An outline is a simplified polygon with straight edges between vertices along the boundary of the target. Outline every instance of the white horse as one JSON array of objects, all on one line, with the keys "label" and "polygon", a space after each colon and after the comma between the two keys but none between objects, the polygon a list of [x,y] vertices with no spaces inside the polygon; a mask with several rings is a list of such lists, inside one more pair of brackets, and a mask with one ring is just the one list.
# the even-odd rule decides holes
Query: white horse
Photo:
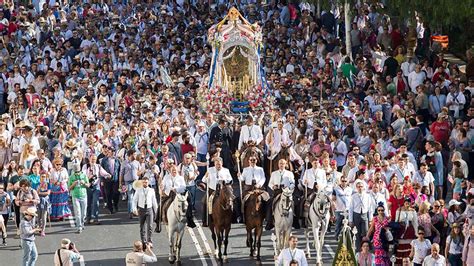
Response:
[{"label": "white horse", "polygon": [[169,261],[172,265],[176,260],[177,265],[181,265],[180,255],[181,247],[181,243],[186,225],[186,214],[188,206],[187,198],[189,193],[187,191],[185,195],[177,194],[175,198],[169,207],[167,211],[168,225],[168,233],[170,249],[169,257]]},{"label": "white horse", "polygon": [[288,247],[288,242],[291,232],[293,221],[293,210],[294,206],[292,196],[293,190],[286,188],[282,192],[279,200],[275,203],[276,205],[274,209],[275,231],[276,238],[277,242],[276,248],[277,252],[276,256],[278,256],[281,250]]},{"label": "white horse", "polygon": [[318,265],[322,265],[322,251],[324,243],[324,238],[329,224],[330,216],[330,198],[323,192],[319,192],[315,197],[313,201],[310,206],[308,214],[308,228],[305,229],[306,243],[306,251],[308,256],[310,254],[309,237],[309,231],[308,229],[311,225],[314,240],[313,245],[316,251],[316,261]]}]

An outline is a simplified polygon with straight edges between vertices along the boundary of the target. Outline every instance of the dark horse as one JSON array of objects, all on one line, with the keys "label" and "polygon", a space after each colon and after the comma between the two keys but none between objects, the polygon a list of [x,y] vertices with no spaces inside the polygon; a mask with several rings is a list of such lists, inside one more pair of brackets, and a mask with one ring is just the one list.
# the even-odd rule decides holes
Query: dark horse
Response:
[{"label": "dark horse", "polygon": [[[211,231],[215,249],[218,250],[217,256],[221,265],[225,262],[227,262],[227,254],[228,240],[229,234],[231,227],[233,211],[233,203],[234,197],[233,192],[231,186],[227,186],[221,183],[220,186],[220,191],[218,196],[216,200],[214,200],[212,207],[212,213],[209,225]],[[221,248],[223,242],[224,244],[224,252],[222,255]]]},{"label": "dark horse", "polygon": [[[246,200],[244,208],[246,230],[247,232],[247,238],[246,243],[250,250],[250,257],[255,257],[255,251],[257,252],[256,257],[257,265],[261,265],[260,252],[261,242],[261,238],[263,231],[263,221],[265,217],[265,211],[264,209],[261,195],[264,191],[257,189],[249,193],[248,199]],[[254,238],[252,238],[252,231],[254,231]]]},{"label": "dark horse", "polygon": [[255,142],[251,142],[241,148],[240,158],[239,158],[241,165],[242,163],[242,168],[248,167],[249,165],[249,158],[252,157],[256,157],[259,165],[263,165],[263,157],[264,159],[263,153],[260,148],[256,146]]}]

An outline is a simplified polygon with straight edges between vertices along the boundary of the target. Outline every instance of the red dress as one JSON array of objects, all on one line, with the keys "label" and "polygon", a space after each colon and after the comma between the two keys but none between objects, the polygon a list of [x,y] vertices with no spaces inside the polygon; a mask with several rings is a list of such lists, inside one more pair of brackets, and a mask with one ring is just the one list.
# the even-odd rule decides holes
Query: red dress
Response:
[{"label": "red dress", "polygon": [[380,236],[382,228],[387,227],[390,221],[387,217],[384,217],[384,219],[380,221],[378,216],[377,216],[373,218],[375,224],[375,228],[373,238],[373,243],[375,251],[375,265],[379,265],[386,266],[390,265],[389,260],[389,259],[386,252],[383,248],[382,242]]},{"label": "red dress", "polygon": [[390,195],[390,197],[388,201],[391,205],[390,212],[391,217],[391,221],[395,221],[396,215],[396,211],[397,211],[399,207],[403,206],[404,200],[404,198],[402,197],[399,199],[392,195]]}]

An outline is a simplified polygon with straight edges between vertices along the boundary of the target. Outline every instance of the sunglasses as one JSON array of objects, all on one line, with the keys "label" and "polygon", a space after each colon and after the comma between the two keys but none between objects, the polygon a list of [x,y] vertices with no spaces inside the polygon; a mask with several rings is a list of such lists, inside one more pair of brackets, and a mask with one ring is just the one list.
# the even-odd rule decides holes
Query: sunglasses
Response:
[{"label": "sunglasses", "polygon": [[432,206],[435,208],[439,208],[441,206],[437,205]]}]

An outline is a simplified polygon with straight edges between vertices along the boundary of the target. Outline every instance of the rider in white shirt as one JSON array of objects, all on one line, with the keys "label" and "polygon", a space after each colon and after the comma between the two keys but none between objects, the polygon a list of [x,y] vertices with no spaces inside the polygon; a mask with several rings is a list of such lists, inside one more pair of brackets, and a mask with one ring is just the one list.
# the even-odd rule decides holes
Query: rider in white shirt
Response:
[{"label": "rider in white shirt", "polygon": [[248,117],[247,115],[247,124],[242,126],[240,133],[238,148],[240,150],[241,150],[243,146],[250,142],[254,142],[258,147],[263,140],[263,135],[262,131],[260,127],[256,125],[254,125],[253,117],[249,115]]},{"label": "rider in white shirt", "polygon": [[[207,187],[208,185],[209,197],[210,202],[213,197],[214,192],[218,189],[218,184],[228,185],[231,184],[233,180],[231,175],[229,169],[223,167],[223,162],[222,158],[218,157],[214,159],[215,166],[209,168],[205,176],[203,177],[201,185],[204,183]],[[203,198],[203,227],[207,227],[207,208],[208,203],[205,195]]]},{"label": "rider in white shirt", "polygon": [[240,181],[244,182],[243,195],[244,197],[247,192],[248,192],[253,189],[253,185],[257,188],[262,188],[266,180],[265,174],[263,168],[256,165],[257,161],[256,157],[253,156],[249,158],[249,166],[244,168],[242,174],[238,173]]},{"label": "rider in white shirt", "polygon": [[270,154],[269,159],[272,160],[276,157],[281,150],[282,146],[289,146],[292,142],[289,136],[289,134],[287,130],[283,127],[283,121],[284,120],[280,119],[277,122],[277,126],[270,129],[266,137],[266,143],[268,146],[270,150]]},{"label": "rider in white shirt", "polygon": [[286,170],[287,165],[287,161],[285,159],[281,159],[278,163],[279,170],[272,172],[268,186],[271,192],[272,196],[268,202],[266,218],[267,220],[266,230],[271,230],[273,227],[272,214],[272,210],[273,200],[277,195],[281,193],[283,189],[288,188],[291,190],[293,190],[295,186],[294,175],[291,171]]},{"label": "rider in white shirt", "polygon": [[[165,217],[167,209],[174,199],[177,193],[182,194],[186,193],[186,184],[185,180],[183,176],[179,175],[177,167],[178,166],[172,165],[169,170],[169,173],[165,175],[163,179],[163,183],[159,186],[162,193],[162,217]],[[188,193],[187,202],[188,200],[188,207],[186,215],[188,227],[194,228],[195,226],[192,215],[192,210],[191,193]]]}]

